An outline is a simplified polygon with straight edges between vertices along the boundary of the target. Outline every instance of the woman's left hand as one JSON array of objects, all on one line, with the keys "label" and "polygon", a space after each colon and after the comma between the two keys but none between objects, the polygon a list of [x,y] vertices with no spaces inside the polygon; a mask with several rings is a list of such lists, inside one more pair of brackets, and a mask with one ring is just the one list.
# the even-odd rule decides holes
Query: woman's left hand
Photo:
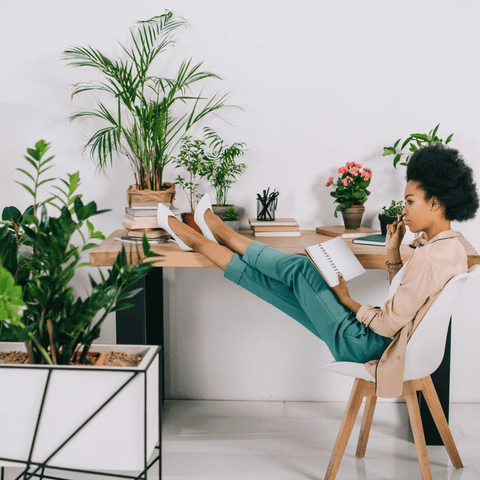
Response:
[{"label": "woman's left hand", "polygon": [[350,297],[347,283],[344,279],[343,275],[339,272],[338,278],[340,283],[336,286],[332,287],[332,289],[337,296],[340,300],[343,299],[348,298]]}]

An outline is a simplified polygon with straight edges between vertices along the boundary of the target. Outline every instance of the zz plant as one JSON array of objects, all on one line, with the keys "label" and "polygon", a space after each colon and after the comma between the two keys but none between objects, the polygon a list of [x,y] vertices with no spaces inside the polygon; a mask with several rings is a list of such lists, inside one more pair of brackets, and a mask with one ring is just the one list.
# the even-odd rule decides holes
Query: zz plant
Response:
[{"label": "zz plant", "polygon": [[[140,289],[123,294],[126,288],[145,275],[154,267],[149,263],[142,263],[138,252],[135,266],[123,248],[108,275],[100,274],[101,279],[97,282],[90,275],[91,293],[86,299],[75,298],[70,282],[77,269],[90,264],[80,262],[82,253],[97,245],[96,241],[105,238],[100,232],[96,231],[89,219],[106,211],[98,210],[95,202],[84,204],[79,193],[75,193],[80,183],[78,172],[69,176],[69,180],[62,180],[62,187],[56,187],[59,192],[41,203],[38,199],[38,187],[55,179],[41,180],[42,174],[49,168],[52,157],[43,159],[50,145],[42,140],[37,143],[34,149],[28,149],[27,162],[33,167],[33,174],[19,168],[33,184],[21,184],[33,197],[33,204],[22,213],[16,207],[10,206],[3,209],[0,233],[0,339],[19,341],[26,343],[29,362],[65,365],[79,352],[80,364],[84,362],[93,341],[99,337],[101,326],[109,313],[130,307],[129,303],[119,302],[135,296]],[[154,256],[145,237],[143,243],[144,255],[148,257]],[[58,208],[58,216],[50,216],[47,212],[47,205]],[[71,240],[78,236],[80,245],[75,245]]]}]

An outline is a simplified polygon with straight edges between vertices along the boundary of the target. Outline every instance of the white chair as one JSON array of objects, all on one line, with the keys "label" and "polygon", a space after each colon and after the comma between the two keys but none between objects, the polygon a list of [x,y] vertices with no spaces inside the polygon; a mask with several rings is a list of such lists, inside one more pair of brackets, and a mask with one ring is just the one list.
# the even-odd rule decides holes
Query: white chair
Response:
[{"label": "white chair", "polygon": [[[428,406],[454,467],[463,468],[461,460],[430,376],[438,367],[443,359],[448,328],[453,308],[461,288],[467,279],[480,276],[480,265],[475,265],[467,273],[457,275],[448,282],[432,304],[407,344],[402,398],[406,401],[422,476],[423,480],[432,479],[425,439],[416,392],[422,391]],[[377,398],[375,391],[374,379],[366,370],[364,364],[349,362],[333,362],[322,369],[356,378],[354,383],[326,474],[325,480],[331,480],[335,478],[364,397],[366,400],[356,452],[356,458],[364,458]],[[394,278],[390,287],[390,297],[394,294],[403,277],[403,267]]]}]

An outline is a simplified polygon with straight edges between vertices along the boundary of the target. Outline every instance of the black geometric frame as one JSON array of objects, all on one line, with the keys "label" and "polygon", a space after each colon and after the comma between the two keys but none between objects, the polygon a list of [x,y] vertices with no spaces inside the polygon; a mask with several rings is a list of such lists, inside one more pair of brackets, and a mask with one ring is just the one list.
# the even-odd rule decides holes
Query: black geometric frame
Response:
[{"label": "black geometric frame", "polygon": [[[37,365],[29,367],[28,365],[11,365],[3,364],[1,368],[16,368],[41,370],[42,369],[48,370],[47,378],[45,385],[30,449],[28,461],[1,457],[0,461],[7,461],[13,463],[26,464],[26,468],[14,480],[29,480],[33,477],[43,479],[67,480],[59,477],[44,474],[46,469],[111,477],[136,480],[147,480],[148,470],[158,462],[159,480],[162,476],[161,453],[161,409],[163,366],[159,346],[150,346],[156,350],[150,361],[144,370],[140,371],[122,367],[118,371],[122,373],[130,372],[134,374],[124,382],[99,408],[61,443],[49,457],[42,462],[32,462],[32,457],[39,427],[51,377],[53,371],[63,367]],[[126,475],[101,471],[57,467],[48,463],[57,453],[101,411],[134,379],[143,375],[144,387],[144,423],[143,427],[144,441],[144,463],[143,470],[137,475]],[[147,438],[147,370],[158,356],[159,368],[158,396],[159,404],[158,433],[159,444],[155,447],[157,451],[152,461],[148,465]],[[93,367],[80,367],[76,366],[74,371],[91,371]],[[0,480],[5,480],[5,467],[0,467]],[[99,370],[105,370],[100,367],[95,368]],[[113,372],[118,370],[107,370]]]}]

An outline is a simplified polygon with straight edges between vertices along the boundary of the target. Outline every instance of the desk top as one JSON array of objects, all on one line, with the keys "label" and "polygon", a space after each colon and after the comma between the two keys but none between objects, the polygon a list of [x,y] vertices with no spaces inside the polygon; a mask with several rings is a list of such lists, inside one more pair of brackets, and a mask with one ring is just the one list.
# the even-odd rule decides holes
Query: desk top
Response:
[{"label": "desk top", "polygon": [[[252,230],[241,230],[240,233],[246,237],[266,244],[283,251],[301,255],[305,255],[305,248],[328,240],[334,237],[319,234],[312,230],[302,230],[300,237],[254,237]],[[215,267],[215,265],[199,253],[191,252],[183,252],[173,241],[162,244],[151,244],[151,251],[165,256],[153,265],[158,267],[198,267],[202,268]],[[128,255],[131,250],[134,259],[136,257],[136,245],[122,242],[115,241],[113,237],[119,237],[126,234],[126,230],[117,230],[110,235],[97,247],[90,250],[89,259],[90,263],[97,266],[112,266],[123,244]],[[386,269],[387,254],[384,247],[353,244],[351,239],[344,239],[365,269]],[[468,255],[468,265],[480,264],[480,256],[461,234],[460,238]],[[402,245],[400,253],[404,262],[410,257],[414,250],[407,245]],[[141,244],[138,248],[141,258],[144,258]]]}]

